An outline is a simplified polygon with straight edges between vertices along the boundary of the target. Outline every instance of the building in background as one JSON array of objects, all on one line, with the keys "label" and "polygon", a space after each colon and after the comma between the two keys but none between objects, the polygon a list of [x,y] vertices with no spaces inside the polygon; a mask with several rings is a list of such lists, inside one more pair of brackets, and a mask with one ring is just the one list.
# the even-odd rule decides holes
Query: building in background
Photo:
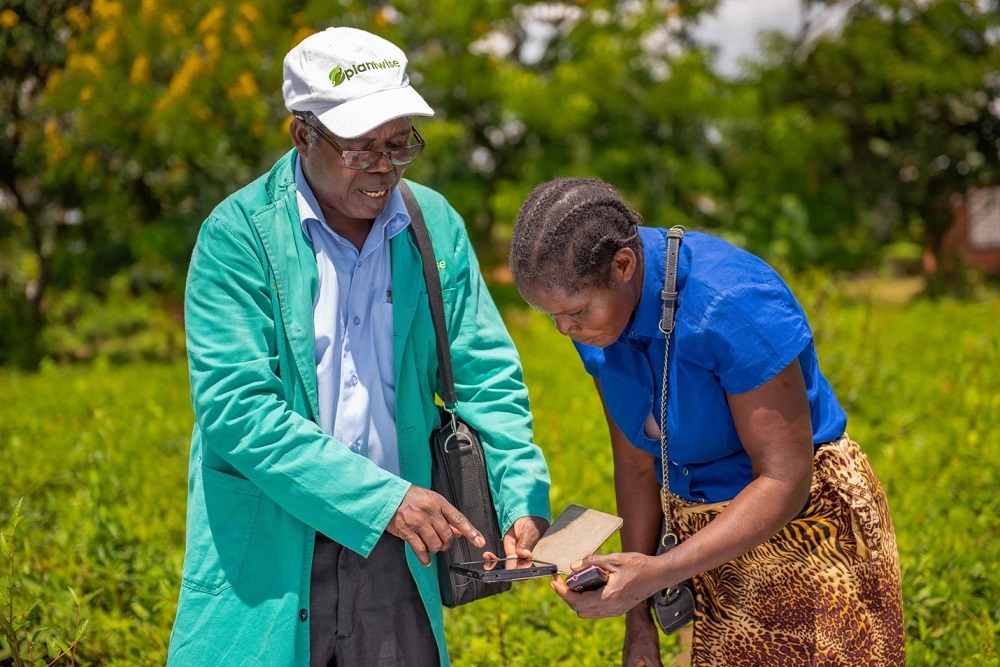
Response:
[{"label": "building in background", "polygon": [[[962,267],[978,269],[990,276],[1000,276],[1000,186],[972,188],[955,208],[954,223],[945,236],[940,260],[942,264],[941,268],[948,274]],[[924,269],[934,269],[934,260],[925,255]]]}]

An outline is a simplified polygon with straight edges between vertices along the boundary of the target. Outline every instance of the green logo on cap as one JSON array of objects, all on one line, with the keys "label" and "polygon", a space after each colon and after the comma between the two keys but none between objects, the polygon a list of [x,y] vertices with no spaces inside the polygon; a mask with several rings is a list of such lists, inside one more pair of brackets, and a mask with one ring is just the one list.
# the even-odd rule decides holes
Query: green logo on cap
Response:
[{"label": "green logo on cap", "polygon": [[364,62],[351,65],[346,70],[339,66],[334,67],[329,74],[329,78],[334,87],[338,86],[358,74],[377,69],[387,69],[398,68],[401,66],[399,60],[384,60],[380,62]]},{"label": "green logo on cap", "polygon": [[337,65],[329,74],[329,78],[334,87],[338,86],[342,83],[347,80],[347,78],[344,73],[341,67]]}]

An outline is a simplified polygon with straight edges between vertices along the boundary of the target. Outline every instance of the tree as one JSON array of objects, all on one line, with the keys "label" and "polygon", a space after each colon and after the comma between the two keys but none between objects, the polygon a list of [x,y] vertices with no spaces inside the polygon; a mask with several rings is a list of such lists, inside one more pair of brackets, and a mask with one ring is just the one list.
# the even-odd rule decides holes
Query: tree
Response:
[{"label": "tree", "polygon": [[405,45],[420,76],[420,90],[440,113],[426,134],[434,146],[434,159],[416,163],[411,171],[448,194],[467,218],[476,247],[499,262],[520,203],[535,184],[558,175],[597,175],[619,186],[651,223],[664,224],[704,217],[700,203],[722,187],[703,120],[712,114],[722,93],[718,79],[708,68],[686,33],[702,11],[712,8],[715,2],[606,1],[512,4],[508,3],[399,2],[392,11],[384,11],[387,37]]},{"label": "tree", "polygon": [[[4,98],[12,118],[2,146],[13,156],[4,179],[16,207],[3,207],[3,214],[14,221],[5,235],[7,264],[2,272],[7,289],[11,328],[29,350],[23,354],[3,345],[0,359],[33,365],[44,352],[88,356],[119,349],[108,345],[109,337],[127,338],[148,331],[162,294],[175,302],[183,288],[184,271],[199,223],[227,192],[254,178],[281,141],[280,98],[260,93],[280,80],[280,56],[288,49],[297,27],[294,20],[278,21],[277,3],[271,3],[272,17],[252,4],[120,2],[114,0],[87,2],[25,2],[2,13],[16,29],[3,38],[18,41],[4,51],[6,59],[26,61],[19,70],[3,69]],[[151,342],[149,354],[178,352],[175,337]],[[56,337],[58,326],[78,334]],[[90,329],[79,335],[85,321]]]},{"label": "tree", "polygon": [[[17,152],[8,181],[28,184],[38,210],[1,206],[13,220],[4,255],[36,268],[31,276],[19,278],[12,260],[3,269],[11,304],[29,294],[35,324],[26,327],[18,307],[11,306],[12,329],[36,346],[26,363],[36,363],[41,354],[88,357],[120,351],[123,341],[157,328],[149,321],[159,299],[177,303],[196,230],[217,202],[261,173],[290,145],[280,90],[282,55],[305,36],[332,23],[366,28],[399,43],[410,57],[413,81],[439,114],[419,126],[430,147],[408,174],[444,191],[468,220],[473,240],[487,264],[501,261],[504,241],[522,199],[537,182],[561,174],[597,174],[618,185],[653,224],[707,217],[705,202],[719,196],[722,185],[705,121],[725,92],[687,37],[687,28],[712,2],[652,0],[511,3],[506,1],[402,0],[394,4],[342,0],[332,18],[329,3],[314,1],[221,3],[210,1],[95,0],[50,4],[23,2],[1,19],[32,27],[38,34],[17,48],[35,57],[41,43],[56,45],[18,113],[35,115],[9,150]],[[150,354],[177,348],[153,339]],[[4,78],[6,90],[15,90],[22,75]],[[39,15],[38,25],[25,19],[32,10]],[[13,359],[5,345],[0,361]]]},{"label": "tree", "polygon": [[53,0],[11,0],[0,12],[0,129],[0,234],[0,362],[9,361],[28,366],[36,365],[42,353],[41,336],[44,323],[43,304],[52,276],[55,257],[66,240],[68,227],[78,221],[79,211],[74,207],[77,192],[69,191],[57,197],[47,175],[61,158],[61,140],[55,129],[53,117],[40,103],[50,79],[65,63],[69,27],[64,18],[65,12],[76,3]]},{"label": "tree", "polygon": [[[819,159],[796,180],[808,210],[816,216],[826,201],[845,216],[839,222],[855,236],[880,242],[911,235],[923,240],[932,252],[939,253],[944,232],[952,225],[952,201],[976,184],[993,183],[1000,175],[1000,19],[997,3],[972,0],[873,0],[822,3],[804,0],[805,9],[818,4],[839,6],[846,14],[839,34],[826,34],[813,41],[777,41],[776,57],[761,77],[764,106],[770,116],[800,113],[810,127],[829,137]],[[827,220],[819,231],[820,238],[836,238],[828,233],[838,220]],[[809,190],[801,186],[814,179],[816,186]],[[854,222],[867,219],[870,223],[862,227]]]}]

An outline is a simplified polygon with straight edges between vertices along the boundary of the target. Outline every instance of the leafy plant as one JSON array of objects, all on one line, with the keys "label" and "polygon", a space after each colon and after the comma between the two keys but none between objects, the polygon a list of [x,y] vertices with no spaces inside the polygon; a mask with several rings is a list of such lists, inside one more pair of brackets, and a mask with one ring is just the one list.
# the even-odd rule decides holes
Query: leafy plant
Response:
[{"label": "leafy plant", "polygon": [[96,593],[81,599],[73,589],[69,589],[76,611],[76,623],[69,637],[57,630],[51,630],[43,624],[40,601],[36,600],[26,605],[18,600],[23,592],[22,577],[17,567],[17,553],[16,538],[18,526],[24,518],[21,511],[23,499],[15,506],[6,530],[0,533],[0,555],[9,562],[9,572],[0,583],[0,646],[7,654],[7,658],[18,667],[26,665],[53,665],[66,658],[71,665],[76,665],[75,650],[86,631],[88,621],[81,618],[83,607]]}]

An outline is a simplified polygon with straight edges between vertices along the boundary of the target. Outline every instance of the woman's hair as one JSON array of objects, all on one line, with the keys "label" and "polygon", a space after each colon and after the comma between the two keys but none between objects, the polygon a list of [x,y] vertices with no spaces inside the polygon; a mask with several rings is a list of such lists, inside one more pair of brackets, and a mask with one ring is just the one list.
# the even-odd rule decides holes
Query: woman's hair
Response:
[{"label": "woman's hair", "polygon": [[539,184],[525,200],[515,221],[510,251],[510,265],[516,284],[528,284],[545,289],[559,288],[571,294],[588,287],[606,288],[611,284],[611,261],[620,248],[629,247],[641,258],[642,244],[635,226],[643,224],[642,217],[627,205],[619,192],[609,184],[597,178],[563,177]]}]

